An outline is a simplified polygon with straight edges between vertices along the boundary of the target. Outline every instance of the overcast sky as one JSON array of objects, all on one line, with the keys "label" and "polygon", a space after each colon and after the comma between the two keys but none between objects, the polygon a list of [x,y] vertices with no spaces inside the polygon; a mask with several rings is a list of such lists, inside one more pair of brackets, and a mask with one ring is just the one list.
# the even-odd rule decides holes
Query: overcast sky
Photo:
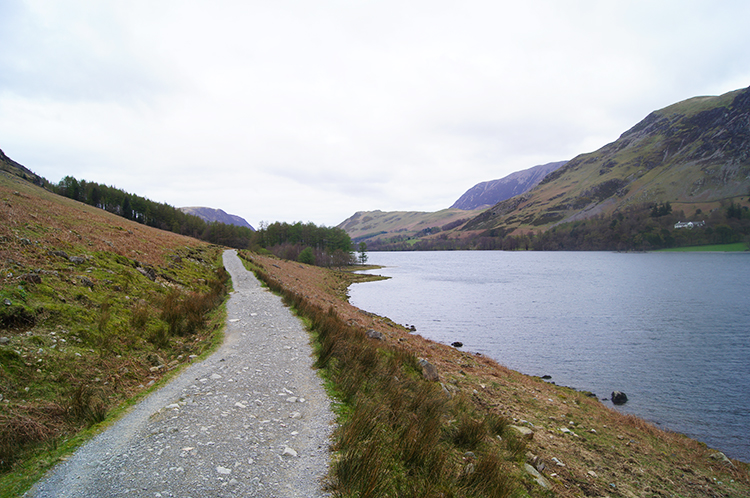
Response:
[{"label": "overcast sky", "polygon": [[574,1],[407,1],[332,1],[2,0],[0,7],[0,150],[54,183],[67,175],[110,185],[174,206],[210,206],[241,216],[257,227],[259,221],[300,221],[335,226],[359,210],[436,210],[448,207],[471,186],[539,164],[571,158],[609,143],[652,111],[694,96],[720,94],[750,85],[750,1],[734,1]]}]

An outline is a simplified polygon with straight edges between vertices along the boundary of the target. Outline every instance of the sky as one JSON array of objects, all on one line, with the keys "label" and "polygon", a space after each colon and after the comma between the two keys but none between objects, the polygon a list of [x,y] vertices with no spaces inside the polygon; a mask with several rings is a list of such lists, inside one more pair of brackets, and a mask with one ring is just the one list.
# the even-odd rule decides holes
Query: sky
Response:
[{"label": "sky", "polygon": [[112,186],[173,206],[208,206],[239,215],[256,227],[260,221],[310,222],[334,227],[358,211],[434,211],[449,207],[471,186],[540,164],[572,158],[610,143],[652,111],[695,96],[716,95],[750,86],[750,3],[745,0],[678,1],[538,0],[512,1],[229,0],[3,0],[0,4],[0,147],[8,156],[55,184],[67,175]]}]

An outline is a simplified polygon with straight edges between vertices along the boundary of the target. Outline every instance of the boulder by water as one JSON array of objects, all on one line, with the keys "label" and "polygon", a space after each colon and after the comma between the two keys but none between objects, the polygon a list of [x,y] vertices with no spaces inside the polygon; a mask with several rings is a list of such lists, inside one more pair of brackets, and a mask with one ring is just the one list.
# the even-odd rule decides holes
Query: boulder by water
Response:
[{"label": "boulder by water", "polygon": [[616,405],[620,405],[624,404],[628,401],[628,397],[627,396],[624,392],[618,391],[613,391],[611,395],[611,399],[612,403]]}]

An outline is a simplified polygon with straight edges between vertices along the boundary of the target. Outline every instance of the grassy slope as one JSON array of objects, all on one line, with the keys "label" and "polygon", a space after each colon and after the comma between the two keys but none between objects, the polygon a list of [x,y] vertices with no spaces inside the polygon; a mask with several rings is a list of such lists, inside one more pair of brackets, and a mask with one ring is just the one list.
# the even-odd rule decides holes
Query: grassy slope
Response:
[{"label": "grassy slope", "polygon": [[[222,313],[206,314],[203,307],[194,321],[165,322],[164,310],[181,310],[180,306],[189,302],[214,307],[216,302],[197,302],[214,288],[214,276],[220,265],[220,249],[188,238],[146,227],[51,193],[5,173],[0,173],[0,319],[0,337],[6,338],[0,348],[0,497],[19,494],[45,471],[83,440],[74,435],[104,421],[115,407],[142,393],[221,339]],[[75,264],[61,254],[82,258]],[[154,281],[143,274],[139,268],[156,276]]]},{"label": "grassy slope", "polygon": [[[710,496],[750,496],[750,478],[747,464],[736,461],[730,464],[714,457],[717,453],[704,445],[679,434],[663,431],[633,416],[625,415],[582,393],[509,370],[486,358],[424,339],[387,319],[363,312],[349,305],[343,298],[348,281],[345,274],[252,255],[256,265],[286,292],[304,296],[303,302],[332,313],[354,330],[353,343],[374,344],[382,357],[423,357],[438,367],[441,382],[453,399],[467,404],[486,419],[503,417],[512,423],[530,428],[534,433],[521,452],[514,446],[512,432],[506,428],[502,433],[505,443],[486,434],[472,445],[454,448],[456,421],[443,420],[443,436],[435,442],[447,455],[442,468],[456,477],[457,489],[440,483],[460,496],[471,495],[461,484],[461,477],[473,461],[461,453],[469,447],[480,461],[490,454],[499,455],[521,495],[547,496],[546,492],[521,470],[525,462],[543,467],[542,473],[552,483],[554,496],[674,496],[687,497]],[[392,453],[385,450],[368,457],[361,467],[380,469],[383,481],[372,480],[373,496],[378,496],[378,490],[395,486],[393,474],[408,473],[416,480],[420,473],[404,464],[392,464],[384,468],[380,453]],[[339,452],[336,462],[351,462],[351,448],[369,448],[360,442],[373,436],[367,431],[354,437],[348,428],[357,417],[344,410],[344,415],[335,445]],[[384,333],[385,343],[362,339],[362,330],[374,329]],[[396,429],[408,426],[413,417],[421,416],[416,409],[394,425]],[[388,398],[373,387],[370,380],[367,396],[375,399]],[[387,391],[393,383],[390,375],[384,374],[381,384]],[[347,351],[347,357],[370,357],[354,349]],[[444,398],[446,393],[440,385],[432,395]],[[408,490],[401,490],[403,494],[415,494],[419,484]],[[336,482],[339,465],[335,462],[332,479]],[[425,495],[440,495],[437,489],[428,490]],[[395,438],[395,446],[402,447],[401,439]]]},{"label": "grassy slope", "polygon": [[354,241],[362,239],[366,241],[383,238],[389,238],[394,236],[411,237],[425,229],[435,227],[441,227],[453,222],[463,219],[470,219],[483,210],[469,211],[454,209],[445,209],[435,212],[419,212],[397,211],[389,212],[377,211],[359,212],[343,222],[338,226],[347,232]]}]

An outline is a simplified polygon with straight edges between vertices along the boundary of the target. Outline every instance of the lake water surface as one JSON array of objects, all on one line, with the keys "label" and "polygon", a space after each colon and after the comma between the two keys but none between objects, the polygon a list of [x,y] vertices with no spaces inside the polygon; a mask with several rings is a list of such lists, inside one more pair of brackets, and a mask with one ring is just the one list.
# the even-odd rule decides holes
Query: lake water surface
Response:
[{"label": "lake water surface", "polygon": [[444,343],[463,342],[462,350],[483,353],[508,367],[530,375],[550,375],[555,383],[596,393],[602,399],[616,389],[628,393],[629,403],[617,409],[632,413],[665,428],[688,435],[743,461],[750,461],[750,255],[739,253],[655,253],[458,251],[454,252],[369,252],[369,263],[386,266],[374,272],[392,279],[350,286],[350,302],[359,308],[388,317],[399,323],[415,325],[420,335]]}]

